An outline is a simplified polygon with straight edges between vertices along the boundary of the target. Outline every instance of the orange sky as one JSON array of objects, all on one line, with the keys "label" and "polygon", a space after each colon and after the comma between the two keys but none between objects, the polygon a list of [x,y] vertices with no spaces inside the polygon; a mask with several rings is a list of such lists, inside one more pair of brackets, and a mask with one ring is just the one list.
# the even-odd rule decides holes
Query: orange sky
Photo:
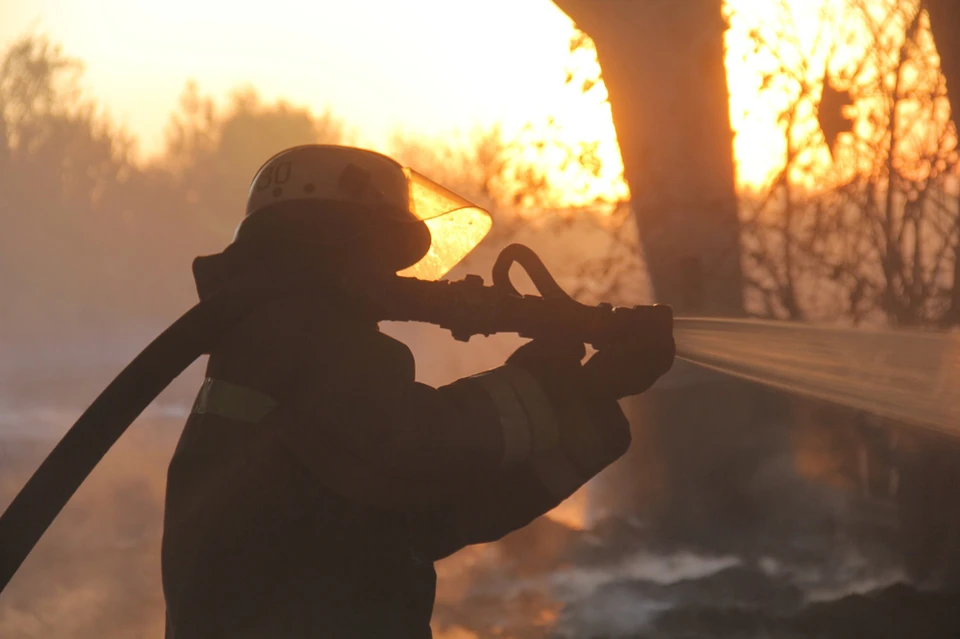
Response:
[{"label": "orange sky", "polygon": [[[356,127],[360,143],[384,149],[390,132],[398,128],[432,135],[480,124],[504,123],[508,129],[555,114],[569,137],[613,139],[609,110],[599,103],[582,103],[562,85],[573,23],[548,0],[406,0],[402,2],[371,0],[304,2],[289,0],[220,2],[209,0],[0,0],[0,46],[31,30],[44,32],[86,63],[87,89],[141,140],[145,153],[156,152],[162,144],[163,128],[186,81],[194,77],[204,92],[221,96],[237,85],[252,84],[268,99],[282,97],[320,112],[328,105]],[[746,47],[745,21],[734,19],[729,39],[728,70],[740,181],[749,184],[761,182],[777,159],[779,151],[772,106],[756,98],[759,76],[756,67],[740,58]],[[792,0],[801,36],[811,37],[820,0]],[[728,0],[728,6],[752,16],[775,3],[770,0]],[[608,165],[618,166],[616,146],[609,144]],[[615,174],[604,177],[612,187]]]}]

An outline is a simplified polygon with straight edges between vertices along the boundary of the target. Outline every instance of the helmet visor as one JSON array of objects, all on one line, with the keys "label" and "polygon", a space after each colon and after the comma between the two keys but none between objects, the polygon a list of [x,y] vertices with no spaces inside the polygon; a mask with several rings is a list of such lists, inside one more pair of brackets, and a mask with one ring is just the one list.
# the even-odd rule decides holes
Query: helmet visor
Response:
[{"label": "helmet visor", "polygon": [[409,211],[429,228],[431,236],[431,245],[426,255],[415,264],[399,272],[400,276],[415,277],[427,280],[435,280],[444,276],[482,241],[492,227],[492,219],[487,211],[452,192],[413,170],[405,167],[409,188]]}]

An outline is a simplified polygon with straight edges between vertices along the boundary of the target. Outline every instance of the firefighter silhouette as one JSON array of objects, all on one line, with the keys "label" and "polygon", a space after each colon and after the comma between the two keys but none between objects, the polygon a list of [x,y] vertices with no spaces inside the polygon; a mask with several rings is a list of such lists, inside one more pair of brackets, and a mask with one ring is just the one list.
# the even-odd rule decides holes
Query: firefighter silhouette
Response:
[{"label": "firefighter silhouette", "polygon": [[376,322],[338,293],[345,278],[355,285],[367,276],[392,277],[399,272],[439,278],[477,244],[490,225],[481,209],[381,154],[348,147],[313,145],[286,150],[266,162],[252,182],[246,214],[232,242],[221,254],[198,258],[193,268],[201,300],[228,286],[279,286],[305,278],[314,283],[309,296],[299,287],[258,308],[223,335],[211,350],[204,382],[169,467],[162,558],[168,639],[343,637],[429,637],[436,578],[432,563],[470,544],[494,541],[552,509],[629,448],[629,426],[616,400],[645,391],[670,367],[674,354],[672,341],[655,350],[628,344],[602,349],[586,361],[583,343],[532,340],[517,350],[501,367],[436,388],[416,382],[414,357],[406,346],[380,332]]}]

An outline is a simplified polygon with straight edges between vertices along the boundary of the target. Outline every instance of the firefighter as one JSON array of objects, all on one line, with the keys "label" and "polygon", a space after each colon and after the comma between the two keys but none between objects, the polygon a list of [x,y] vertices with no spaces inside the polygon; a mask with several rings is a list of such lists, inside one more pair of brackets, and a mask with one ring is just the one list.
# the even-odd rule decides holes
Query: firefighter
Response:
[{"label": "firefighter", "polygon": [[345,285],[361,286],[365,278],[441,274],[473,247],[484,229],[485,212],[381,154],[348,147],[312,145],[289,149],[268,160],[252,181],[246,214],[231,244],[222,253],[196,259],[193,274],[202,300],[227,286],[279,286],[309,279],[313,290],[277,297],[241,321],[212,348],[206,376],[169,468],[161,555],[168,639],[352,637],[429,638],[436,579],[433,562],[469,544],[493,541],[552,509],[628,449],[630,428],[616,400],[645,391],[673,364],[673,343],[647,343],[642,338],[597,352],[583,365],[583,344],[532,341],[519,348],[501,367],[436,389],[416,382],[412,351],[379,331],[376,323],[337,292]]}]

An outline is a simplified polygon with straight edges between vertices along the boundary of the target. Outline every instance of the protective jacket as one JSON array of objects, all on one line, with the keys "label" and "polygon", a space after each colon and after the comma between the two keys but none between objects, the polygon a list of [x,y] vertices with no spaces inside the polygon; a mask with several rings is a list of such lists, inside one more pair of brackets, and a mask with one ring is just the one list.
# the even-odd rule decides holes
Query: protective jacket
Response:
[{"label": "protective jacket", "polygon": [[[577,358],[513,357],[504,366],[436,389],[416,382],[412,352],[331,294],[292,295],[266,304],[232,329],[212,351],[205,380],[169,467],[162,556],[168,639],[352,637],[428,638],[435,588],[433,562],[469,544],[493,541],[547,512],[628,449],[630,428],[615,401],[592,397]],[[197,281],[203,297],[211,284]]]}]

